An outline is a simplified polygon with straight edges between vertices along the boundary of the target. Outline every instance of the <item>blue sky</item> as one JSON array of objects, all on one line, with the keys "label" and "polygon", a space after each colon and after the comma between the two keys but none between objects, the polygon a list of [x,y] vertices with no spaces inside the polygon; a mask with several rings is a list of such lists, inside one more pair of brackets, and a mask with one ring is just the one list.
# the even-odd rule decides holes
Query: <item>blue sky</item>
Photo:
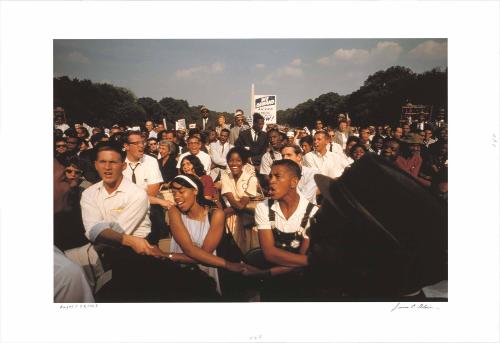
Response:
[{"label": "blue sky", "polygon": [[278,109],[285,109],[332,91],[344,95],[358,89],[370,74],[394,65],[406,66],[419,73],[437,67],[447,67],[447,40],[434,38],[422,39],[385,39],[252,39],[134,40],[54,40],[54,76],[66,75],[96,82],[105,82],[130,89],[138,97],[148,96],[158,100],[166,96],[189,101],[190,106],[205,105],[214,110],[232,112],[238,107],[249,111],[251,83],[255,84],[256,94],[277,94]]}]

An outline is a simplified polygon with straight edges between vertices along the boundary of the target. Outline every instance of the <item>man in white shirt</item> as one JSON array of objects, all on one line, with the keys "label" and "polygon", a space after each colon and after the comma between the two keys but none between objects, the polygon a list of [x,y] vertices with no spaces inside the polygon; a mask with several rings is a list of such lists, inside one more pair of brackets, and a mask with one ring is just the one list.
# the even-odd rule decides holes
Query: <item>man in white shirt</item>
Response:
[{"label": "man in white shirt", "polygon": [[283,159],[289,159],[297,163],[301,169],[301,177],[299,182],[297,186],[297,190],[311,203],[316,204],[317,202],[316,197],[318,193],[318,188],[314,180],[314,175],[321,173],[319,170],[314,168],[308,167],[302,165],[302,152],[299,146],[290,144],[286,144],[281,150],[281,152]]},{"label": "man in white shirt", "polygon": [[318,131],[314,136],[314,151],[307,153],[304,157],[304,166],[316,168],[324,175],[326,175],[332,178],[336,178],[341,175],[348,164],[345,158],[344,158],[338,153],[328,151],[327,146],[329,142],[329,138],[327,133],[323,131]]},{"label": "man in white shirt", "polygon": [[173,203],[158,197],[159,192],[161,185],[164,181],[161,173],[157,159],[145,154],[145,147],[143,137],[139,131],[128,131],[124,138],[124,148],[126,153],[126,157],[125,161],[126,167],[123,172],[123,176],[130,181],[146,191],[150,205],[150,218],[152,222],[152,234],[149,241],[155,243],[160,239],[165,237],[168,233],[164,218],[164,209],[168,210]]},{"label": "man in white shirt", "polygon": [[284,143],[283,140],[283,136],[278,129],[273,128],[267,133],[271,147],[270,151],[267,152],[262,156],[260,169],[259,173],[263,175],[267,182],[270,174],[271,168],[272,163],[276,160],[281,160],[282,158],[281,153],[281,149]]},{"label": "man in white shirt", "polygon": [[224,171],[227,167],[227,163],[226,159],[228,151],[233,147],[228,141],[228,139],[230,132],[228,129],[222,129],[219,135],[219,139],[217,141],[210,144],[210,155],[212,162],[212,167],[210,175],[214,181],[223,169]]},{"label": "man in white shirt", "polygon": [[123,176],[130,181],[146,191],[149,197],[149,202],[152,204],[158,204],[166,207],[170,207],[157,197],[163,179],[156,159],[150,156],[145,154],[145,143],[139,131],[128,131],[124,139],[124,148],[126,153],[126,157],[125,161],[126,167],[123,172]]},{"label": "man in white shirt", "polygon": [[265,259],[273,266],[263,272],[271,276],[264,284],[264,288],[261,294],[263,300],[289,301],[293,299],[299,299],[304,295],[301,282],[303,278],[297,270],[308,265],[308,259],[306,255],[309,245],[308,231],[310,224],[310,219],[319,208],[311,203],[297,190],[301,172],[300,168],[294,161],[284,159],[273,162],[271,170],[269,194],[271,198],[256,205],[255,218],[258,231],[259,240]]},{"label": "man in white shirt", "polygon": [[149,120],[145,122],[145,127],[148,133],[148,138],[157,138],[157,133],[154,129],[154,125],[152,121]]},{"label": "man in white shirt", "polygon": [[210,175],[212,161],[209,155],[201,150],[201,142],[198,136],[193,135],[188,138],[187,143],[188,152],[181,154],[178,160],[177,169],[181,169],[181,163],[183,158],[188,155],[194,155],[198,157],[203,165],[207,175]]},{"label": "man in white shirt", "polygon": [[64,251],[66,256],[83,267],[90,284],[96,291],[111,279],[110,273],[105,273],[104,268],[93,245],[101,243],[129,247],[138,254],[153,255],[157,253],[156,248],[148,243],[145,238],[151,232],[151,223],[149,217],[149,206],[148,197],[145,191],[125,178],[122,173],[127,166],[124,162],[125,154],[116,143],[105,143],[98,144],[95,166],[102,180],[86,189],[82,194],[81,200],[82,216],[86,236],[90,243],[82,247]]}]

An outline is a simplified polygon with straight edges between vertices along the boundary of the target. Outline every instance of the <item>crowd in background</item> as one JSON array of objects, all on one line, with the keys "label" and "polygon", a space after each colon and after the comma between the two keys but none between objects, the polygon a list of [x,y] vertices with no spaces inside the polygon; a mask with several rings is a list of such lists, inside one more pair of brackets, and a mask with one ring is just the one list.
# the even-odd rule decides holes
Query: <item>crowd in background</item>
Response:
[{"label": "crowd in background", "polygon": [[[292,255],[283,256],[266,248],[270,240],[272,246],[279,238],[258,232],[271,222],[271,205],[263,199],[288,200],[288,188],[296,189],[298,204],[304,204],[298,223],[305,212],[309,218],[316,211],[322,196],[314,180],[316,174],[337,178],[366,154],[378,155],[410,175],[445,205],[447,201],[447,170],[448,164],[447,125],[441,112],[432,122],[425,114],[395,126],[385,125],[354,127],[346,114],[339,114],[332,124],[317,120],[312,128],[296,128],[266,123],[259,113],[253,114],[251,125],[247,122],[242,110],[235,110],[234,123],[228,123],[222,114],[215,123],[208,117],[208,108],[202,107],[199,120],[188,124],[188,129],[166,128],[162,122],[147,121],[140,128],[115,125],[109,128],[90,127],[84,123],[67,124],[65,110],[59,107],[54,110],[54,157],[64,168],[64,177],[72,183],[67,199],[69,209],[56,214],[54,244],[73,263],[82,266],[85,279],[92,292],[79,300],[86,301],[100,292],[102,299],[128,300],[133,298],[129,288],[123,288],[123,283],[132,283],[129,278],[120,278],[120,263],[113,265],[114,286],[106,288],[106,269],[102,251],[92,249],[101,242],[121,244],[141,256],[152,256],[159,261],[169,260],[180,266],[196,266],[213,281],[216,292],[202,299],[232,295],[232,275],[261,276],[267,273],[277,276],[291,274],[289,270],[299,269],[308,264]],[[258,248],[264,248],[264,257],[278,267],[254,266],[223,256],[231,243],[244,255]],[[135,194],[120,183],[121,177],[143,191],[142,196],[129,195],[109,207],[107,203],[118,191]],[[281,169],[297,176],[297,182],[289,181],[284,192],[280,187]],[[136,273],[161,274],[155,266],[138,263]],[[287,254],[304,255],[307,249],[302,239],[296,249],[287,249]],[[193,299],[178,288],[172,300]],[[296,233],[309,225],[296,225],[281,232]],[[242,299],[249,300],[256,295],[246,289]],[[292,224],[293,210],[283,226]],[[123,260],[131,257],[109,252]],[[162,289],[150,293],[161,298]],[[206,207],[216,210],[206,213],[199,209]],[[277,290],[271,287],[274,293],[264,300],[273,298]],[[163,285],[162,281],[152,278],[152,282]],[[107,193],[100,193],[103,186]],[[115,285],[121,279],[122,285]]]}]

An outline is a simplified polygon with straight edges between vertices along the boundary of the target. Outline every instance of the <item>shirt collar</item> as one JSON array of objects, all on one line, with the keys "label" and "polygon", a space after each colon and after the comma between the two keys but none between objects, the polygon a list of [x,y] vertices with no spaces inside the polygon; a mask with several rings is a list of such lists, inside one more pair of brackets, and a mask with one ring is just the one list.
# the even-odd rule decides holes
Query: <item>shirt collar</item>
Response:
[{"label": "shirt collar", "polygon": [[128,167],[129,165],[130,164],[134,164],[132,165],[144,163],[145,155],[145,153],[142,158],[137,162],[131,162],[128,158],[127,156],[125,160],[125,161]]},{"label": "shirt collar", "polygon": [[[299,211],[305,206],[307,206],[308,200],[304,197],[302,193],[297,190],[297,194],[299,195],[299,203],[294,213],[287,219],[289,220]],[[274,201],[270,209],[271,210],[272,210],[278,214],[284,219],[285,219],[285,217],[282,212],[278,201]]]},{"label": "shirt collar", "polygon": [[124,192],[125,190],[126,185],[125,184],[128,180],[124,177],[123,177],[118,187],[114,192],[110,193],[107,192],[105,188],[102,180],[98,183],[96,184],[98,185],[97,187],[100,192],[104,192],[105,198],[113,196],[117,193],[120,192]]}]

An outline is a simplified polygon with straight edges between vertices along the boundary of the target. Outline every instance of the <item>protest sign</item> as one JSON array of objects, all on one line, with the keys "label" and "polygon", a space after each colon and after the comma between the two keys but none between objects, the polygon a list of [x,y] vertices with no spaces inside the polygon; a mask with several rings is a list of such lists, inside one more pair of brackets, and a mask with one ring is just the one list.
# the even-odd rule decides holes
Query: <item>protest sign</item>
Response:
[{"label": "protest sign", "polygon": [[184,119],[179,119],[181,120],[177,120],[175,124],[175,129],[178,130],[184,129],[185,131],[186,127],[186,120]]},{"label": "protest sign", "polygon": [[265,124],[275,124],[277,119],[276,114],[277,106],[276,95],[254,95],[254,111],[261,114],[265,120]]}]

